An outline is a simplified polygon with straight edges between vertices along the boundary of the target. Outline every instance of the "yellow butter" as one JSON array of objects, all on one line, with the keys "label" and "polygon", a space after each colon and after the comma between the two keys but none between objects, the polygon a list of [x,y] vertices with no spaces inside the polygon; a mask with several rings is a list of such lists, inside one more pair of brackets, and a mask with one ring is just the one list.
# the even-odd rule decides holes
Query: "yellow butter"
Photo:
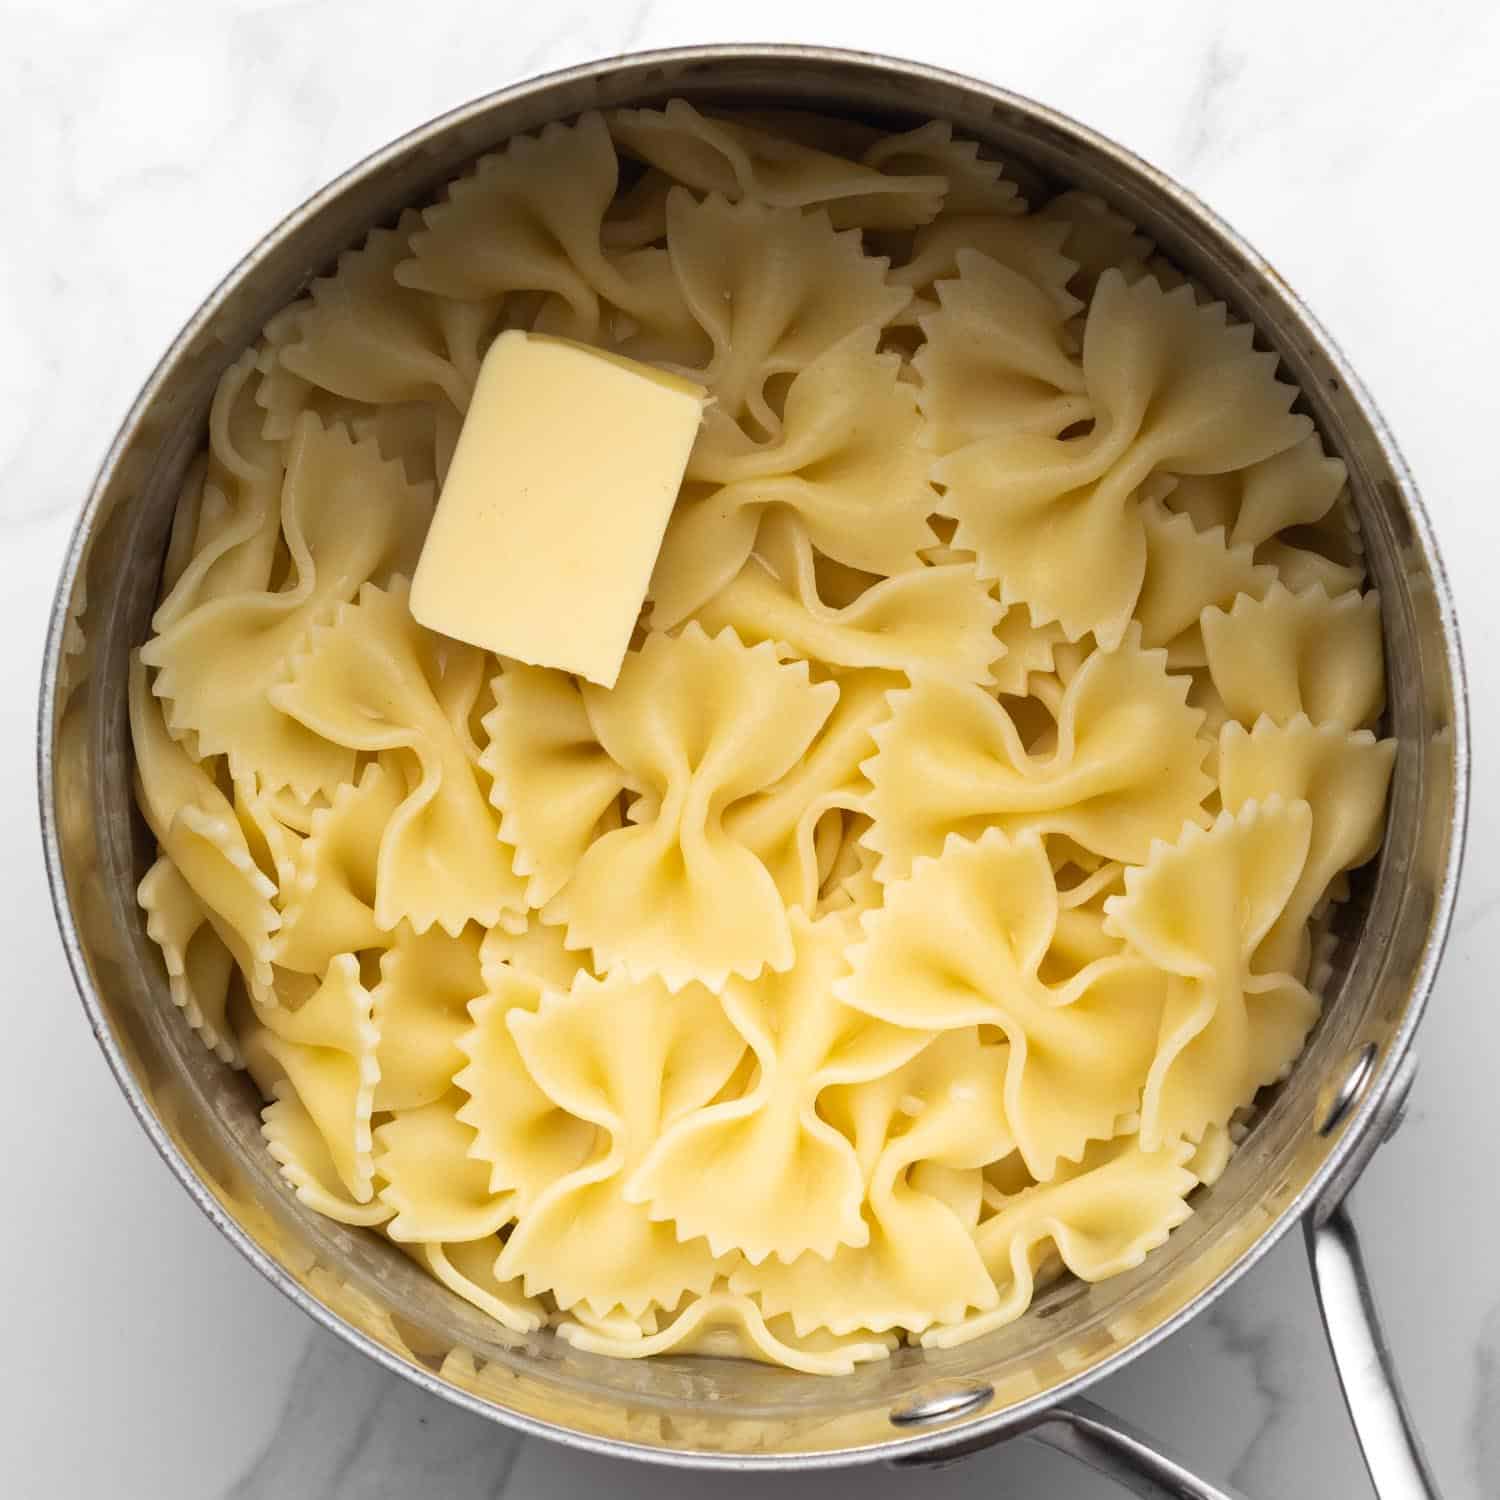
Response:
[{"label": "yellow butter", "polygon": [[486,356],[411,587],[410,609],[426,627],[528,664],[563,669],[606,687],[614,685],[638,616],[701,418],[704,388],[651,367],[564,340],[507,330],[498,337]]}]

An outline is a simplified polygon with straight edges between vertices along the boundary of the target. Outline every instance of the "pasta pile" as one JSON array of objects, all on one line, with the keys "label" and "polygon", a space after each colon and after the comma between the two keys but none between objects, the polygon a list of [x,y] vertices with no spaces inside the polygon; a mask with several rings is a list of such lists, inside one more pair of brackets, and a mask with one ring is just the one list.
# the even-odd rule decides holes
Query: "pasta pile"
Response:
[{"label": "pasta pile", "polygon": [[[481,160],[434,206],[369,235],[226,371],[175,518],[152,636],[134,661],[129,694],[141,809],[160,849],[138,892],[179,1008],[203,1042],[262,1089],[266,1145],[302,1202],[346,1224],[377,1227],[454,1291],[520,1335],[550,1325],[577,1347],[608,1354],[737,1353],[826,1374],[886,1356],[901,1340],[950,1346],[1017,1318],[1049,1275],[1100,1279],[1135,1265],[1191,1212],[1188,1194],[1221,1172],[1254,1094],[1289,1069],[1319,1012],[1321,914],[1379,845],[1395,745],[1372,734],[1383,708],[1382,632],[1344,479],[1267,352],[1102,202],[1071,191],[1031,209],[997,165],[935,123],[899,136],[803,115],[714,117],[679,101],[557,124]],[[613,690],[491,656],[417,626],[406,590],[487,342],[515,326],[569,336],[694,375],[712,396],[631,652]]]}]

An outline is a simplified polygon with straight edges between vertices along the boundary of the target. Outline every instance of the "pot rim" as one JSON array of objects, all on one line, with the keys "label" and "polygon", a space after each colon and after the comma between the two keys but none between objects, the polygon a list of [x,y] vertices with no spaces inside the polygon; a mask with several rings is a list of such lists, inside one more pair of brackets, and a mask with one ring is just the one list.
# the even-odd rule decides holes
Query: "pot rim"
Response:
[{"label": "pot rim", "polygon": [[[468,101],[413,128],[346,169],[281,219],[222,278],[178,333],[139,391],[105,454],[70,538],[54,598],[43,657],[37,728],[38,780],[43,851],[49,889],[66,957],[91,1029],[136,1118],[166,1164],[198,1206],[253,1267],[312,1319],[379,1364],[443,1399],[523,1433],[594,1453],[690,1469],[743,1471],[832,1469],[910,1458],[957,1441],[974,1447],[1025,1431],[1062,1403],[1125,1366],[1196,1317],[1263,1258],[1333,1185],[1362,1168],[1361,1142],[1372,1126],[1387,1122],[1387,1102],[1424,1013],[1450,930],[1466,836],[1470,770],[1467,682],[1454,601],[1426,508],[1380,410],[1334,340],[1270,264],[1217,214],[1171,177],[1105,135],[1045,105],[981,79],[910,59],[853,49],[793,44],[713,44],[637,51],[599,58],[528,78]],[[756,1454],[661,1448],[633,1440],[599,1436],[500,1407],[403,1358],[346,1322],[293,1279],[222,1208],[160,1124],[136,1081],[100,1005],[66,888],[54,792],[54,728],[69,607],[105,491],[122,454],[131,446],[142,417],[187,350],[272,245],[413,146],[451,131],[499,106],[603,75],[624,64],[676,66],[730,61],[777,63],[801,61],[891,72],[980,94],[1054,132],[1124,161],[1149,188],[1206,226],[1242,257],[1245,270],[1273,280],[1365,418],[1398,483],[1433,588],[1448,667],[1453,677],[1451,832],[1420,963],[1410,979],[1410,999],[1376,1069],[1324,1161],[1246,1250],[1178,1310],[1097,1363],[1037,1395],[955,1425],[939,1426],[852,1448]]]}]

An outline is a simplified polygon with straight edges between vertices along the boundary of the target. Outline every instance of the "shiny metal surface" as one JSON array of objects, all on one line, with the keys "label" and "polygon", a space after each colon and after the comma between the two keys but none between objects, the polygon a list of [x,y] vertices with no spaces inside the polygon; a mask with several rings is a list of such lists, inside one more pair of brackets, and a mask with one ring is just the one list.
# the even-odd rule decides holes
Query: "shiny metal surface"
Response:
[{"label": "shiny metal surface", "polygon": [[1077,1398],[1060,1407],[1033,1428],[1028,1435],[1119,1481],[1124,1489],[1146,1500],[1246,1500],[1239,1492],[1204,1481],[1138,1431],[1085,1398]]},{"label": "shiny metal surface", "polygon": [[[435,1393],[527,1431],[604,1452],[681,1464],[741,1468],[826,1466],[948,1452],[1019,1432],[1198,1313],[1318,1202],[1329,1203],[1385,1133],[1384,1110],[1432,985],[1452,909],[1461,853],[1468,772],[1467,720],[1452,603],[1425,512],[1382,420],[1334,345],[1266,262],[1182,188],[1107,140],[1040,106],[980,83],[917,65],[821,49],[733,47],[678,50],[591,64],[505,90],[414,131],[326,188],[262,241],[211,296],[152,375],[106,458],[69,550],[52,621],[41,689],[39,768],[45,855],[65,946],[91,1025],[142,1125],[191,1195],[255,1266],[312,1315],[375,1359]],[[939,116],[989,145],[1036,194],[1067,184],[1096,191],[1143,225],[1169,256],[1227,300],[1279,354],[1331,448],[1348,462],[1374,580],[1381,590],[1389,666],[1389,731],[1401,741],[1385,848],[1343,912],[1326,1012],[1291,1077],[1271,1097],[1219,1183],[1194,1197],[1195,1216],[1137,1270],[1092,1287],[1065,1280],[1048,1289],[1020,1322],[957,1350],[911,1351],[837,1381],[745,1364],[684,1359],[621,1362],[576,1352],[549,1335],[511,1337],[434,1282],[385,1241],[323,1220],[289,1197],[261,1145],[254,1090],[208,1055],[179,1021],[132,896],[149,857],[148,836],[132,809],[124,685],[128,650],[145,638],[178,479],[200,443],[212,384],[268,317],[371,227],[428,198],[473,156],[511,136],[589,107],[655,103],[675,94],[718,104],[795,105],[904,125]],[[1364,1045],[1376,1049],[1368,1080],[1332,1131],[1320,1133],[1329,1082]],[[892,1421],[901,1410],[935,1411],[944,1392],[989,1387],[983,1403],[915,1426]]]},{"label": "shiny metal surface", "polygon": [[1391,1352],[1383,1335],[1353,1223],[1342,1204],[1324,1220],[1306,1219],[1306,1232],[1315,1288],[1343,1392],[1378,1500],[1437,1500],[1439,1491],[1405,1403]]},{"label": "shiny metal surface", "polygon": [[897,1428],[917,1428],[930,1426],[983,1409],[993,1399],[993,1389],[987,1384],[977,1382],[958,1386],[948,1390],[933,1390],[904,1405],[892,1409],[888,1420]]},{"label": "shiny metal surface", "polygon": [[1341,1077],[1337,1072],[1329,1078],[1326,1102],[1319,1111],[1316,1128],[1320,1134],[1328,1135],[1336,1129],[1356,1103],[1373,1075],[1378,1058],[1378,1049],[1373,1042],[1365,1042],[1344,1063]]}]

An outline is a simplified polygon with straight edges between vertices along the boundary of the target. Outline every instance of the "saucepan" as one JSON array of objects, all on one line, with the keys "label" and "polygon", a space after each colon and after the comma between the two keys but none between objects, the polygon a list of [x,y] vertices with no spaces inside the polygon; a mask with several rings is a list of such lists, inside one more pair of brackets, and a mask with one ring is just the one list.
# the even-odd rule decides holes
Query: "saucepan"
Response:
[{"label": "saucepan", "polygon": [[[145,385],[104,462],[71,542],[52,617],[41,690],[39,764],[45,856],[63,939],[90,1023],[143,1128],[201,1209],[266,1277],[310,1314],[366,1354],[428,1390],[514,1428],[595,1451],[680,1465],[762,1471],[940,1460],[1023,1433],[1069,1451],[1145,1496],[1222,1500],[1225,1496],[1082,1397],[1086,1389],[1200,1314],[1296,1225],[1303,1230],[1331,1347],[1372,1476],[1384,1500],[1437,1494],[1399,1396],[1343,1196],[1397,1121],[1416,1068],[1413,1046],[1453,909],[1465,824],[1468,754],[1463,672],[1452,602],[1426,511],[1382,418],[1336,346],[1271,266],[1190,193],[1117,145],[1046,108],[983,83],[911,63],[826,49],[734,46],[676,50],[597,62],[508,88],[417,129],[327,186],[258,244],[198,310]],[[514,1338],[453,1296],[381,1238],[315,1216],[287,1192],[262,1144],[254,1089],[203,1048],[177,1015],[133,894],[153,852],[132,806],[126,687],[128,652],[146,638],[176,494],[201,438],[214,382],[273,314],[371,228],[430,198],[471,159],[512,136],[595,107],[660,104],[673,95],[711,106],[798,107],[904,128],[938,117],[1006,162],[1034,195],[1072,186],[1097,194],[1142,226],[1168,256],[1250,322],[1298,387],[1329,448],[1347,463],[1373,582],[1380,589],[1389,677],[1386,731],[1400,742],[1385,845],[1340,912],[1324,1016],[1291,1074],[1266,1100],[1222,1178],[1193,1197],[1194,1216],[1137,1269],[1096,1285],[1058,1280],[1017,1323],[954,1350],[908,1349],[844,1378],[815,1377],[728,1359],[620,1361],[585,1354],[546,1333]]]}]

